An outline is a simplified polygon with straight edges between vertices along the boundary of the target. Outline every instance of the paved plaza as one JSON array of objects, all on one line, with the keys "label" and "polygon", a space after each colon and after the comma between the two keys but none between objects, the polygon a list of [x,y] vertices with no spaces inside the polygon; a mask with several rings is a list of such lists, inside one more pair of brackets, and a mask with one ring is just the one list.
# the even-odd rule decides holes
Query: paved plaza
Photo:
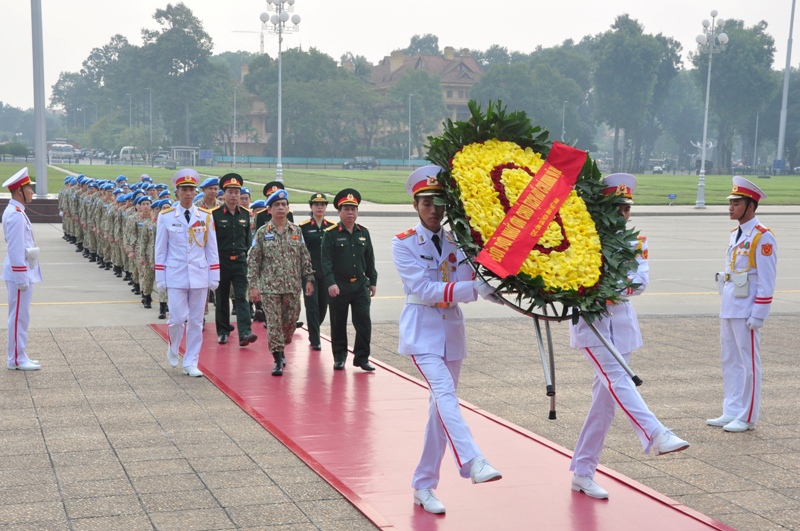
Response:
[{"label": "paved plaza", "polygon": [[[6,450],[0,458],[0,527],[11,529],[223,529],[349,530],[372,529],[372,525],[333,489],[206,379],[187,378],[166,364],[166,344],[146,325],[157,322],[157,310],[144,310],[127,285],[84,259],[62,240],[59,226],[34,225],[45,281],[35,287],[29,353],[44,365],[40,373],[0,372],[0,441]],[[779,243],[779,278],[771,317],[764,329],[762,348],[764,375],[762,417],[756,430],[736,435],[705,426],[703,420],[721,413],[722,390],[717,317],[719,301],[712,275],[723,266],[727,235],[733,226],[722,208],[701,211],[646,208],[631,220],[650,239],[651,283],[647,293],[635,301],[646,345],[634,354],[632,366],[645,382],[640,390],[656,416],[693,446],[679,454],[657,458],[644,455],[626,420],[617,417],[607,439],[601,463],[687,506],[740,530],[800,529],[800,426],[796,414],[800,372],[795,345],[800,305],[800,241],[793,237],[800,215],[796,207],[758,209],[761,221],[774,229]],[[590,404],[592,371],[580,354],[568,347],[567,324],[552,324],[556,355],[557,421],[548,420],[549,399],[545,395],[532,320],[483,301],[466,306],[470,355],[463,368],[460,398],[571,450]],[[406,207],[364,207],[361,221],[371,229],[378,259],[378,293],[373,305],[373,356],[416,377],[415,368],[395,353],[398,337],[397,320],[404,298],[390,255],[391,236],[415,224]],[[569,489],[569,470],[552,479],[554,488]],[[488,458],[504,449],[484,447]],[[447,460],[443,473],[455,473]]]}]

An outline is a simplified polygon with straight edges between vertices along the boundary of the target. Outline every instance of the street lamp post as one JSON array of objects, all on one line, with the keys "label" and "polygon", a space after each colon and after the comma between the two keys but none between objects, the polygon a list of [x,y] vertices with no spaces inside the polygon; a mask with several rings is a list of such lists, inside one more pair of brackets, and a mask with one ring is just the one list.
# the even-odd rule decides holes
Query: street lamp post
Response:
[{"label": "street lamp post", "polygon": [[788,92],[789,86],[791,66],[791,56],[792,42],[793,24],[795,12],[795,0],[793,0],[792,4],[787,52],[784,74],[782,97],[782,104],[779,122],[779,133],[776,157],[776,162],[780,160],[779,164],[786,170],[791,169],[786,167],[784,159],[784,148],[787,113]]},{"label": "street lamp post", "polygon": [[408,98],[408,166],[411,167],[411,153],[412,149],[411,144],[411,97],[414,95],[409,93]]},{"label": "street lamp post", "polygon": [[236,161],[236,146],[237,126],[236,119],[237,121],[236,110],[236,103],[238,86],[234,86],[233,111],[233,153],[232,166],[235,167]]},{"label": "street lamp post", "polygon": [[724,27],[724,19],[716,19],[718,14],[717,10],[712,10],[710,14],[713,20],[704,19],[702,23],[704,32],[696,37],[699,53],[708,53],[709,58],[704,116],[703,134],[701,150],[701,165],[699,175],[698,190],[695,208],[701,209],[706,207],[705,202],[705,170],[707,139],[707,134],[711,73],[713,54],[724,51],[729,40],[728,35],[722,31]]},{"label": "street lamp post", "polygon": [[565,134],[565,113],[566,105],[569,101],[564,101],[563,103],[562,116],[562,127],[561,142],[564,142]]},{"label": "street lamp post", "polygon": [[152,136],[153,132],[152,125],[152,91],[150,87],[148,87],[147,90],[149,94],[149,155],[147,156],[151,156],[153,151],[152,149],[153,145],[153,140]]},{"label": "street lamp post", "polygon": [[[276,181],[283,182],[282,173],[282,53],[282,42],[284,33],[290,33],[299,29],[298,26],[301,20],[300,16],[296,14],[290,16],[288,13],[293,11],[293,6],[296,0],[267,0],[268,10],[274,10],[274,15],[267,12],[261,13],[260,18],[262,24],[262,28],[278,35],[278,115]],[[291,19],[293,26],[287,26],[285,25]],[[268,21],[272,26],[267,25]]]},{"label": "street lamp post", "polygon": [[126,96],[128,97],[129,101],[129,128],[132,128],[132,103],[131,94],[127,92]]}]

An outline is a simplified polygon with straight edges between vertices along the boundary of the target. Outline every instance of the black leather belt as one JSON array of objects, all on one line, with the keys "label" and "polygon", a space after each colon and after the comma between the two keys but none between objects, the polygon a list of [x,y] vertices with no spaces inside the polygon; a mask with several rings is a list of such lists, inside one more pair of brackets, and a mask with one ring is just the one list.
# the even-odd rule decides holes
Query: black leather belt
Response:
[{"label": "black leather belt", "polygon": [[352,277],[335,277],[336,282],[341,282],[346,283],[344,282],[354,283],[360,280],[365,277],[359,276],[356,276]]}]

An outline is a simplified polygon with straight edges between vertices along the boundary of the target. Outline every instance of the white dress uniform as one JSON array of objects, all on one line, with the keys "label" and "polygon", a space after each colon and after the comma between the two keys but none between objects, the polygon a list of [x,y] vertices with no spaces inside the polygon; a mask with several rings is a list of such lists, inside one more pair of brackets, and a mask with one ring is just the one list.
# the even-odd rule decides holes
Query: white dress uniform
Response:
[{"label": "white dress uniform", "polygon": [[8,295],[8,355],[7,362],[9,369],[30,362],[26,352],[30,305],[33,293],[33,284],[43,281],[38,260],[34,255],[38,253],[33,236],[31,223],[25,212],[25,205],[11,198],[2,216],[2,221],[7,250],[4,260],[2,276],[6,283]]},{"label": "white dress uniform", "polygon": [[[183,361],[183,368],[197,368],[202,340],[203,319],[208,290],[218,287],[220,275],[216,233],[211,213],[193,205],[187,209],[177,204],[174,208],[162,211],[158,218],[155,248],[155,271],[157,284],[165,284],[168,291],[170,311],[168,326],[170,341],[170,355],[177,356],[179,344],[186,331],[186,349]],[[184,215],[188,209],[190,217],[188,221]]]},{"label": "white dress uniform", "polygon": [[[648,453],[654,432],[663,426],[650,411],[627,374],[585,322],[581,320],[577,325],[570,325],[570,343],[573,348],[580,348],[596,370],[592,390],[592,404],[577,442],[570,468],[577,476],[594,477],[607,432],[613,420],[617,406],[626,414],[644,449]],[[594,323],[599,332],[614,345],[625,361],[629,364],[632,351],[640,348],[643,344],[636,313],[631,303],[623,298],[620,302],[608,307],[609,315]],[[633,282],[640,285],[634,290],[629,288],[625,296],[639,295],[645,290],[649,282],[648,248],[646,238],[640,238],[636,244],[638,269],[628,275]]]},{"label": "white dress uniform", "polygon": [[470,477],[469,461],[482,455],[460,411],[460,406],[456,392],[462,361],[467,355],[464,319],[458,302],[474,302],[478,298],[474,286],[474,272],[457,246],[450,232],[440,229],[441,255],[431,240],[432,233],[419,223],[415,228],[394,237],[392,243],[393,261],[402,281],[407,300],[400,318],[400,340],[398,352],[402,355],[409,355],[428,385],[431,393],[429,415],[426,428],[422,456],[413,476],[412,487],[416,489],[435,489],[439,483],[440,464],[449,445],[461,477]]},{"label": "white dress uniform", "polygon": [[[721,359],[724,389],[723,414],[754,425],[759,419],[761,391],[760,329],[748,329],[747,322],[750,317],[766,321],[769,314],[776,282],[777,244],[774,235],[755,218],[741,225],[741,236],[737,239],[738,230],[734,229],[731,234],[726,259],[726,280],[723,287],[721,309]],[[749,288],[746,297],[735,297],[734,284],[730,279],[731,271],[747,273]]]}]

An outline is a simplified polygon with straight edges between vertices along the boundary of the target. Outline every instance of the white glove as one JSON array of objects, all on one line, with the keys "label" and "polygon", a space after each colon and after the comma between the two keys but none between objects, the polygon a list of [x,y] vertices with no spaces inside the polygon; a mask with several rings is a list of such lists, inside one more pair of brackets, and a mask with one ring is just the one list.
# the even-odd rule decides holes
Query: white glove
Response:
[{"label": "white glove", "polygon": [[503,304],[497,295],[495,295],[495,288],[489,284],[484,280],[474,280],[474,288],[479,295],[484,299],[497,304]]},{"label": "white glove", "polygon": [[29,288],[29,284],[27,283],[23,283],[25,284],[17,284],[17,289],[20,291],[27,291]]},{"label": "white glove", "polygon": [[764,321],[765,320],[753,317],[749,317],[746,322],[746,326],[751,330],[757,330],[763,327]]},{"label": "white glove", "polygon": [[209,287],[209,289],[213,291],[217,290],[218,286],[219,286],[219,282],[210,282]]},{"label": "white glove", "polygon": [[158,291],[165,291],[167,290],[167,286],[165,282],[159,282],[156,287]]}]

